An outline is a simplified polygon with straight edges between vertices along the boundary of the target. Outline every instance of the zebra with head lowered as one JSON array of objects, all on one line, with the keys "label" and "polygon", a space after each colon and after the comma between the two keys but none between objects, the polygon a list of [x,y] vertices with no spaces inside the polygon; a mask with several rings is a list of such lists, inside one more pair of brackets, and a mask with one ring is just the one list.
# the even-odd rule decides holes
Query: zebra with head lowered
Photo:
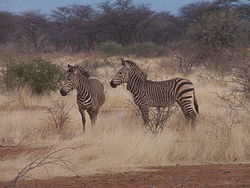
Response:
[{"label": "zebra with head lowered", "polygon": [[60,92],[62,96],[65,96],[70,92],[75,89],[76,89],[77,93],[77,102],[81,116],[82,116],[83,132],[85,131],[85,111],[86,109],[90,117],[92,125],[94,125],[97,118],[97,115],[99,111],[99,108],[103,105],[105,101],[104,88],[103,84],[97,79],[93,77],[90,77],[90,74],[81,67],[76,65],[77,66],[74,66],[68,65],[68,73],[67,78],[65,82],[61,88]]},{"label": "zebra with head lowered", "polygon": [[111,81],[109,85],[114,88],[124,83],[127,83],[127,88],[133,95],[134,103],[137,105],[141,112],[144,124],[149,124],[149,107],[158,107],[156,108],[172,106],[176,101],[181,109],[187,121],[191,121],[193,129],[195,125],[194,122],[199,111],[197,102],[195,98],[195,94],[194,87],[193,83],[187,79],[183,78],[174,78],[169,80],[161,81],[155,81],[147,80],[147,76],[140,67],[133,62],[128,60],[121,59],[122,63],[122,67]]}]

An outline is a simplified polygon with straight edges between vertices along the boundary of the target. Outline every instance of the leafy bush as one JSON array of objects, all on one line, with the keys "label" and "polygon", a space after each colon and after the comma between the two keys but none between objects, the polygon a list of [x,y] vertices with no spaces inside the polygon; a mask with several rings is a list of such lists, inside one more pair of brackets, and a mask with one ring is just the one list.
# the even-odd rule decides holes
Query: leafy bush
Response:
[{"label": "leafy bush", "polygon": [[111,55],[119,55],[124,54],[124,50],[122,46],[119,44],[112,42],[104,42],[106,43],[101,43],[99,49],[100,47],[100,50],[106,54]]},{"label": "leafy bush", "polygon": [[60,66],[53,64],[49,61],[43,59],[39,57],[40,58],[26,58],[19,60],[14,60],[6,66],[3,72],[2,76],[2,80],[8,90],[9,90],[26,86],[30,87],[33,93],[36,94],[42,94],[49,91],[54,90],[56,90],[63,79],[64,77],[63,69]]},{"label": "leafy bush", "polygon": [[100,50],[103,52],[108,55],[133,55],[145,57],[152,57],[159,56],[163,55],[165,51],[163,47],[158,45],[154,43],[149,42],[141,43],[135,43],[124,47],[119,44],[111,42],[105,42],[100,45]]},{"label": "leafy bush", "polygon": [[200,43],[201,47],[205,48],[211,53],[215,52],[223,48],[233,48],[238,46],[240,42],[243,42],[246,38],[246,34],[243,26],[236,11],[230,10],[219,10],[215,11],[211,11],[203,15],[199,23],[191,24],[188,30],[189,37],[190,37],[195,41]]},{"label": "leafy bush", "polygon": [[151,57],[160,56],[164,54],[164,49],[163,47],[158,45],[154,43],[147,42],[145,43],[135,43],[127,47],[129,54],[133,54],[139,56],[147,57]]}]

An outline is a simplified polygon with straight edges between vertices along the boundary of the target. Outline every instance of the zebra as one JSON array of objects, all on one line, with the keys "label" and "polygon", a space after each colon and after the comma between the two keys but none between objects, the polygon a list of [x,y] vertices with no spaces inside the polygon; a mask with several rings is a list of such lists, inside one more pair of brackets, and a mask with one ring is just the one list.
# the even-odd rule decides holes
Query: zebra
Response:
[{"label": "zebra", "polygon": [[84,70],[84,68],[80,66],[76,65],[77,66],[68,65],[68,73],[67,78],[65,82],[62,86],[60,90],[61,96],[65,96],[73,90],[76,89],[77,93],[77,102],[79,110],[80,113],[82,118],[83,132],[85,132],[85,122],[86,124],[85,115],[85,110],[87,111],[90,117],[92,126],[95,124],[99,110],[100,107],[104,104],[105,100],[104,87],[103,85],[97,78],[91,77],[88,71]]},{"label": "zebra", "polygon": [[193,83],[189,80],[184,78],[177,77],[169,80],[161,81],[156,81],[148,80],[147,76],[141,68],[135,63],[129,60],[121,59],[122,68],[121,68],[110,82],[111,87],[115,88],[123,83],[127,83],[127,89],[132,93],[134,102],[138,107],[141,113],[144,124],[149,125],[149,107],[158,107],[156,108],[172,106],[176,101],[183,113],[186,120],[191,123],[192,127],[195,128],[195,121],[196,117],[199,112],[198,105],[195,96],[195,92]]}]

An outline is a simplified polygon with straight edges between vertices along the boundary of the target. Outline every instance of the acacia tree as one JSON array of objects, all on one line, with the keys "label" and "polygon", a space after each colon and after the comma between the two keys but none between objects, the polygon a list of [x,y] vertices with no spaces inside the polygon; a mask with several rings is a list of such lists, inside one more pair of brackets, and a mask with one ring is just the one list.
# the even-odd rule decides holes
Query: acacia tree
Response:
[{"label": "acacia tree", "polygon": [[[57,47],[57,49],[61,49],[67,47],[65,46],[70,46],[71,49],[77,51],[84,49],[91,49],[94,45],[96,37],[97,32],[95,26],[96,12],[91,6],[87,5],[73,5],[69,7],[60,7],[51,14],[51,19],[54,24],[54,28],[51,32],[53,33],[51,39],[51,40]],[[55,29],[57,32],[53,32]]]},{"label": "acacia tree", "polygon": [[192,23],[199,22],[203,14],[210,11],[215,9],[217,7],[213,5],[215,4],[214,3],[204,1],[206,2],[201,2],[191,3],[180,8],[180,16],[187,24]]},{"label": "acacia tree", "polygon": [[46,15],[41,14],[37,11],[29,11],[31,12],[26,12],[24,13],[20,16],[21,22],[20,21],[21,26],[15,36],[17,40],[19,42],[27,47],[27,49],[32,50],[39,51],[45,48],[45,44],[47,40],[47,33],[48,21],[46,17]]},{"label": "acacia tree", "polygon": [[[239,17],[238,13],[233,9],[226,9],[222,10],[217,10],[208,12],[203,15],[198,23],[190,24],[188,29],[187,34],[191,41],[195,42],[200,51],[203,55],[203,57],[207,57],[218,58],[223,55],[223,51],[227,50],[228,51],[235,51],[239,47],[245,42],[247,38],[247,34],[245,28],[244,30],[244,25]],[[215,68],[217,68],[221,62],[219,59],[215,60]]]},{"label": "acacia tree", "polygon": [[148,21],[147,27],[144,28],[143,35],[143,40],[141,41],[153,42],[161,45],[165,45],[167,43],[175,40],[183,34],[184,28],[183,30],[182,20],[179,18],[172,15],[168,12],[161,12],[159,13],[154,13],[150,18]]},{"label": "acacia tree", "polygon": [[0,44],[5,44],[10,41],[11,41],[12,37],[17,30],[19,25],[18,24],[19,18],[16,16],[8,12],[0,12]]},{"label": "acacia tree", "polygon": [[137,43],[149,42],[164,45],[174,41],[188,41],[188,45],[194,43],[198,45],[198,51],[207,52],[200,56],[209,55],[216,55],[223,49],[227,49],[234,48],[245,41],[247,32],[250,39],[250,28],[249,24],[250,17],[248,4],[237,3],[239,0],[218,0],[210,2],[200,2],[187,5],[181,8],[179,16],[172,15],[168,12],[153,12],[148,5],[143,4],[135,5],[132,0],[107,0],[99,4],[98,9],[94,9],[89,5],[74,5],[63,7],[59,7],[50,14],[50,17],[41,14],[37,11],[26,12],[20,15],[16,15],[4,12],[0,12],[0,44],[4,44],[10,42],[20,42],[22,50],[24,46],[37,51],[48,49],[52,46],[57,50],[68,49],[75,51],[89,50],[95,48],[96,44],[103,42],[115,42],[120,45],[125,46]]},{"label": "acacia tree", "polygon": [[136,7],[131,0],[118,0],[114,3],[109,2],[111,1],[106,1],[99,5],[101,12],[100,24],[103,26],[103,30],[106,31],[106,37],[112,40],[113,39],[118,43],[124,46],[128,45],[132,43],[141,41],[141,37],[144,29],[147,24],[148,19],[152,13],[148,6],[143,4]]}]

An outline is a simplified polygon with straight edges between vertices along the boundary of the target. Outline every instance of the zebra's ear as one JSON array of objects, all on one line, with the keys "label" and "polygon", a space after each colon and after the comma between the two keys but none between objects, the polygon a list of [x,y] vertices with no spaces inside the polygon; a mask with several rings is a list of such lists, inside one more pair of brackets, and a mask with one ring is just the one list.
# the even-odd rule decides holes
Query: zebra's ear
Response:
[{"label": "zebra's ear", "polygon": [[68,64],[68,72],[72,72],[75,73],[76,71],[76,67]]},{"label": "zebra's ear", "polygon": [[121,65],[124,66],[129,67],[131,64],[131,62],[123,59],[122,57],[121,59]]},{"label": "zebra's ear", "polygon": [[125,62],[126,62],[122,57],[121,60],[121,65],[124,66],[125,66]]},{"label": "zebra's ear", "polygon": [[68,72],[73,72],[73,66],[69,64],[68,65]]}]

